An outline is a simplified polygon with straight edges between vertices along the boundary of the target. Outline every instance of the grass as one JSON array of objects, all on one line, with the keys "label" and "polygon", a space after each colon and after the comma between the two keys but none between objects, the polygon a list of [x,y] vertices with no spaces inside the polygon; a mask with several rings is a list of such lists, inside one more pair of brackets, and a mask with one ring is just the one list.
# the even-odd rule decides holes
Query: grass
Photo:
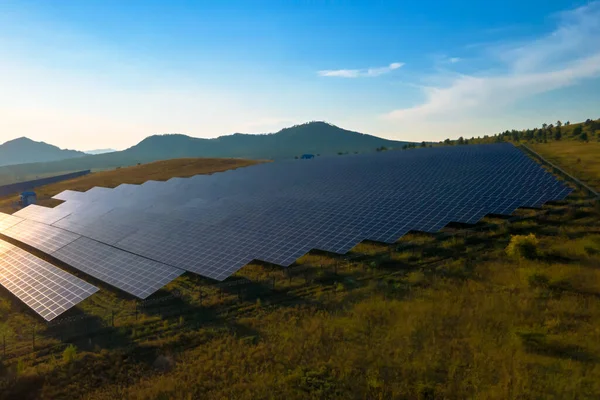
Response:
[{"label": "grass", "polygon": [[[171,301],[135,310],[135,302],[105,289],[85,301],[73,312],[92,317],[87,327],[77,321],[64,327],[64,333],[79,331],[70,341],[75,346],[66,352],[67,344],[49,327],[38,326],[35,352],[31,352],[32,315],[3,293],[0,297],[0,320],[11,333],[9,354],[0,379],[0,398],[175,399],[206,398],[267,399],[382,399],[399,398],[422,399],[476,399],[600,398],[600,211],[591,205],[581,205],[576,194],[565,203],[579,205],[573,213],[555,205],[545,207],[556,212],[465,236],[443,238],[414,232],[401,240],[412,245],[390,254],[380,243],[361,243],[352,252],[371,254],[348,262],[331,254],[311,253],[300,259],[298,272],[288,275],[281,269],[257,263],[243,268],[230,280],[244,278],[252,282],[239,291],[235,288],[220,289],[197,276],[186,273],[154,297],[177,294]],[[536,253],[517,261],[505,252],[513,236],[536,235]]]},{"label": "grass", "polygon": [[[184,158],[162,161],[158,161],[141,165],[98,172],[74,179],[44,186],[34,189],[38,197],[38,205],[52,207],[62,202],[50,198],[67,189],[79,191],[86,191],[95,186],[99,186],[112,188],[122,184],[141,184],[149,180],[163,181],[175,177],[189,177],[199,174],[209,174],[252,165],[261,161],[226,158]],[[18,192],[13,195],[0,198],[0,212],[11,213],[17,210],[12,206],[18,199]]]},{"label": "grass", "polygon": [[589,185],[597,191],[600,191],[600,142],[590,142],[559,141],[555,142],[543,143],[529,145],[530,147],[551,162],[560,166],[566,171]]}]

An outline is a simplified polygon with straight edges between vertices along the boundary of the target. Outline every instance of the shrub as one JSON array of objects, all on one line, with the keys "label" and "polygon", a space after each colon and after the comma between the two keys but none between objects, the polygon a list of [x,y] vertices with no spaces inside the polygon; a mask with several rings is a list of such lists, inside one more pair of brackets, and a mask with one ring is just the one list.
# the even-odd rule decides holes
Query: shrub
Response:
[{"label": "shrub", "polygon": [[407,281],[410,285],[419,286],[417,285],[422,285],[426,281],[426,277],[424,273],[421,271],[414,271],[407,274]]},{"label": "shrub", "polygon": [[528,282],[530,286],[536,288],[543,287],[547,287],[549,283],[549,279],[546,275],[538,273],[534,273],[528,277]]},{"label": "shrub", "polygon": [[511,257],[520,258],[532,259],[536,257],[538,253],[538,240],[534,234],[527,235],[512,235],[510,242],[506,249],[506,253]]},{"label": "shrub", "polygon": [[77,351],[76,347],[72,344],[71,344],[64,350],[63,355],[63,361],[66,363],[70,363],[76,359],[77,355]]}]

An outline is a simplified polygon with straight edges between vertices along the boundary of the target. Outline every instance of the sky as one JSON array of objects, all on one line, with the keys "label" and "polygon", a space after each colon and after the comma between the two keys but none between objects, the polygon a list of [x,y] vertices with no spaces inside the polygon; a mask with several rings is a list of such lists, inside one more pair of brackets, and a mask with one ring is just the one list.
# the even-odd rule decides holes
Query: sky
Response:
[{"label": "sky", "polygon": [[559,120],[575,122],[600,116],[600,2],[543,0],[463,1],[347,1],[330,0],[280,1],[86,0],[0,0],[0,142],[24,136],[66,148],[84,150],[100,148],[125,149],[154,134],[177,133],[208,138],[235,133],[265,133],[308,121],[323,120],[348,129],[392,139],[416,141],[436,141],[448,138],[481,136],[506,130],[531,128]]}]

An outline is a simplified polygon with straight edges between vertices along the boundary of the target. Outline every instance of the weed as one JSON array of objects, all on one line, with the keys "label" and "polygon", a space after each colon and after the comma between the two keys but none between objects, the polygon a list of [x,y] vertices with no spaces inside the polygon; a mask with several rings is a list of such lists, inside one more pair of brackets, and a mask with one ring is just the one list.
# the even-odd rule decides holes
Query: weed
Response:
[{"label": "weed", "polygon": [[506,253],[511,257],[515,258],[519,258],[534,259],[538,254],[538,240],[534,234],[530,234],[528,235],[514,235],[512,236],[509,244],[506,249]]}]

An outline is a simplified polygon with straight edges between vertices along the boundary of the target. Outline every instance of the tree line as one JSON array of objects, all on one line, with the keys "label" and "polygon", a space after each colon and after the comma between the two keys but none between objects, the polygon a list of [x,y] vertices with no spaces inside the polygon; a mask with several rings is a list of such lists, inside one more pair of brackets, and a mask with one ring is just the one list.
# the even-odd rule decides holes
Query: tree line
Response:
[{"label": "tree line", "polygon": [[[482,137],[473,137],[469,139],[462,137],[462,136],[455,140],[447,139],[438,143],[438,145],[460,145],[490,143],[513,142],[528,142],[547,143],[551,141],[572,140],[587,142],[591,140],[600,141],[600,119],[594,120],[588,118],[585,122],[573,124],[568,121],[563,123],[559,120],[551,124],[544,123],[539,127],[528,129],[519,130],[513,129],[491,135],[485,135]],[[421,147],[424,147],[424,141]]]}]

